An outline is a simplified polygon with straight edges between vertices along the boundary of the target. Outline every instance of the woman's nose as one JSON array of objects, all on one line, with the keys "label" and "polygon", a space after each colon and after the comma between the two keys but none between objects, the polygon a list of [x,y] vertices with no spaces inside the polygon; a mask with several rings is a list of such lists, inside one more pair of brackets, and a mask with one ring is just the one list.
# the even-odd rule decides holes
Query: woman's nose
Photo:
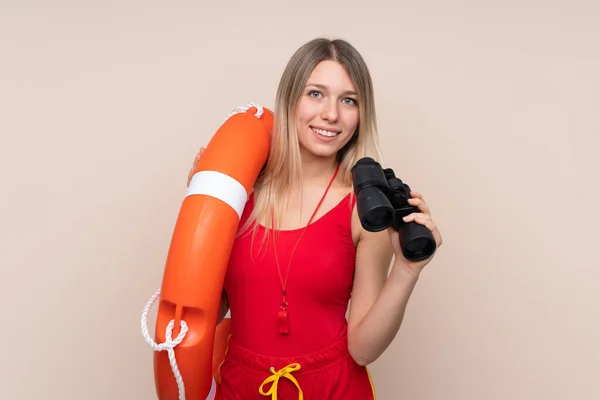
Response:
[{"label": "woman's nose", "polygon": [[325,120],[330,121],[336,121],[338,118],[338,113],[337,106],[334,104],[326,103],[324,106],[321,117]]}]

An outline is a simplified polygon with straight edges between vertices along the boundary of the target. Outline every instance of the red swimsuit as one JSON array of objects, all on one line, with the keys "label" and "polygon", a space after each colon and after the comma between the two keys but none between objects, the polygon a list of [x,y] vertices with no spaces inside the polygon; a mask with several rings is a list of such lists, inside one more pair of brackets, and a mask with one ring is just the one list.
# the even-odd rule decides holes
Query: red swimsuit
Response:
[{"label": "red swimsuit", "polygon": [[[264,227],[260,226],[253,244],[251,231],[238,237],[232,250],[225,282],[225,287],[231,312],[232,330],[225,359],[220,368],[221,382],[220,394],[223,400],[298,399],[301,391],[305,400],[320,399],[334,400],[340,399],[373,400],[375,396],[371,380],[366,368],[355,363],[348,352],[346,311],[351,294],[355,259],[355,250],[351,232],[351,215],[355,197],[350,193],[330,211],[311,223],[298,246],[291,264],[286,293],[289,306],[289,332],[286,336],[279,333],[278,316],[282,299],[282,288],[273,251],[269,241],[262,245]],[[277,256],[284,278],[291,252],[305,228],[278,231]],[[250,196],[239,225],[244,224],[253,208],[254,196]]]}]

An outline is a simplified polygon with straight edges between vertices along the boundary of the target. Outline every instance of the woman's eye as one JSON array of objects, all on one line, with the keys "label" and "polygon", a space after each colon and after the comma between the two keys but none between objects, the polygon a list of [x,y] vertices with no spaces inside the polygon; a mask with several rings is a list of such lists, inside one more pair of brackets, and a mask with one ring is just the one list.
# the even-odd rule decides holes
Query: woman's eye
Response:
[{"label": "woman's eye", "polygon": [[321,93],[317,91],[310,91],[308,96],[315,97],[321,96]]},{"label": "woman's eye", "polygon": [[349,105],[354,105],[356,104],[356,100],[352,98],[346,98],[345,97],[344,102]]}]

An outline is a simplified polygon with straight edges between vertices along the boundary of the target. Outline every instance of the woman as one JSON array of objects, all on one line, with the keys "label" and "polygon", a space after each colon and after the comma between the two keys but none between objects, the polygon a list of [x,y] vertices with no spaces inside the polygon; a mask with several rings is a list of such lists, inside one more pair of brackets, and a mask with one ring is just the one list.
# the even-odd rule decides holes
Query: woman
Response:
[{"label": "woman", "polygon": [[[376,360],[391,343],[399,329],[409,298],[422,270],[431,259],[411,263],[402,256],[397,232],[391,229],[375,233],[365,231],[358,220],[351,178],[351,168],[361,157],[368,156],[380,160],[377,139],[373,88],[368,69],[360,54],[344,40],[315,39],[302,46],[291,58],[283,74],[276,97],[274,131],[269,159],[256,183],[240,222],[240,230],[232,251],[225,282],[220,319],[231,309],[232,331],[225,360],[221,366],[221,395],[224,400],[248,400],[269,397],[282,400],[295,399],[375,399],[375,394],[366,366]],[[439,247],[443,240],[420,193],[412,192],[410,202],[422,211],[405,218],[430,228]]]}]

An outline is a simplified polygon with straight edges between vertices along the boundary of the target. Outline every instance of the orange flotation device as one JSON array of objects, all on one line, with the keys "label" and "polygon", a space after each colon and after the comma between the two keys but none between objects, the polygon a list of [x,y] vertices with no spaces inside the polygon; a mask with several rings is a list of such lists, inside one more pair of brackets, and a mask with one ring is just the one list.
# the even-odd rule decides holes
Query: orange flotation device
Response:
[{"label": "orange flotation device", "polygon": [[[217,326],[218,311],[228,262],[243,210],[257,178],[269,155],[273,115],[270,110],[254,104],[235,109],[218,129],[206,147],[190,182],[177,219],[167,257],[161,288],[152,297],[142,312],[142,334],[147,342],[154,350],[154,375],[158,400],[204,400],[217,398],[218,368],[224,356],[231,320],[227,318]],[[146,320],[149,309],[157,299],[159,304],[156,322],[154,340],[149,336]]]}]

